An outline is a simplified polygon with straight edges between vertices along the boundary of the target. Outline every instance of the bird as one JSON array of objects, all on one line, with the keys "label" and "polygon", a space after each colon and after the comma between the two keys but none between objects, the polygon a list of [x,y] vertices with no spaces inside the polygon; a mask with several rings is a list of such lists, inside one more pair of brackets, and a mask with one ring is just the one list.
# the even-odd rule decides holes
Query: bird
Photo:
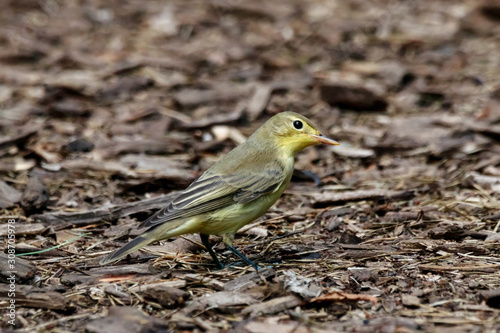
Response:
[{"label": "bird", "polygon": [[222,241],[227,248],[247,264],[258,270],[258,266],[233,246],[236,232],[242,227],[260,217],[280,198],[291,179],[294,168],[295,155],[306,147],[318,144],[338,145],[338,142],[322,134],[308,118],[295,112],[285,111],[276,114],[255,131],[247,140],[222,157],[184,190],[177,194],[172,201],[140,224],[138,228],[148,228],[145,232],[115,251],[106,256],[99,263],[103,265],[118,261],[129,254],[154,242],[186,234],[199,233],[201,241],[219,269],[226,267],[219,260],[209,242],[209,235],[216,235],[222,237]]}]

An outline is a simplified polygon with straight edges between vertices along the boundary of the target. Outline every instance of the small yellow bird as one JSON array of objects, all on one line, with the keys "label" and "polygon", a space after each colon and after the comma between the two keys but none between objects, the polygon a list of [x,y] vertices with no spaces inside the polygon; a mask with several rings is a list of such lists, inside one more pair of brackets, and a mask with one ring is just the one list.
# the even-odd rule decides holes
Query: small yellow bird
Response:
[{"label": "small yellow bird", "polygon": [[144,221],[138,228],[149,228],[144,233],[101,260],[101,265],[115,261],[153,242],[185,234],[199,233],[202,242],[219,268],[224,268],[209,243],[209,235],[220,235],[226,247],[248,264],[257,269],[257,265],[233,247],[235,233],[241,228],[264,214],[280,197],[289,183],[294,169],[294,157],[300,151],[309,146],[322,143],[338,146],[337,142],[323,135],[305,116],[292,112],[282,112],[272,117],[258,129],[243,143],[234,149],[207,170],[168,205]]}]

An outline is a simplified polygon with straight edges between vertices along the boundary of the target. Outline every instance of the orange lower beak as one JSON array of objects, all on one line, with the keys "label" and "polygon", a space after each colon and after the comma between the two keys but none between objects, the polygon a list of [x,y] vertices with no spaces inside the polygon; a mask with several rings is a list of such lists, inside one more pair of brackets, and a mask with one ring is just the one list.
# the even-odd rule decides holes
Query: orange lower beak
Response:
[{"label": "orange lower beak", "polygon": [[338,145],[340,144],[336,141],[323,135],[324,134],[319,134],[321,135],[312,135],[318,142],[330,145]]}]

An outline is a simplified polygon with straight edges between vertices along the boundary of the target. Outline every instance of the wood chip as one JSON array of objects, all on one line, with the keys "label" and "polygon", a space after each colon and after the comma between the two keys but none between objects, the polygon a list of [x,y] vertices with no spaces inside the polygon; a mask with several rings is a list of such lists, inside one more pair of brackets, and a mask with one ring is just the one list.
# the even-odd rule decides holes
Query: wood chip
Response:
[{"label": "wood chip", "polygon": [[42,183],[38,177],[32,176],[28,182],[27,186],[21,198],[21,205],[26,211],[31,213],[38,212],[42,210],[46,207],[49,196],[48,189],[46,185]]},{"label": "wood chip", "polygon": [[243,114],[243,108],[237,107],[233,112],[222,114],[214,114],[209,117],[203,118],[198,120],[194,120],[188,123],[183,123],[181,127],[189,129],[206,128],[214,125],[225,124],[229,124],[234,123],[242,118]]},{"label": "wood chip", "polygon": [[19,202],[21,199],[22,193],[14,188],[8,185],[4,181],[0,180],[0,208],[8,208]]},{"label": "wood chip", "polygon": [[14,136],[6,137],[1,137],[0,140],[0,151],[5,149],[13,145],[22,145],[26,142],[27,142],[29,138],[33,136],[39,131],[40,127],[41,126],[39,126],[30,125],[25,127],[18,130],[20,133]]},{"label": "wood chip", "polygon": [[268,269],[263,269],[259,271],[259,273],[254,272],[248,273],[244,275],[234,279],[224,284],[224,290],[229,291],[234,291],[243,292],[257,285],[257,282],[260,282],[262,278],[266,279],[270,279],[276,275],[276,271],[271,268],[266,268]]},{"label": "wood chip", "polygon": [[[219,291],[211,294],[202,295],[192,300],[181,312],[186,315],[192,313],[196,311],[202,311],[208,308],[219,308],[236,306],[243,305],[247,305],[259,303],[259,298],[263,297],[263,294],[259,293],[244,293],[223,291]],[[248,309],[249,307],[245,308]]]},{"label": "wood chip", "polygon": [[209,278],[202,276],[198,274],[187,274],[181,276],[188,281],[193,282],[195,282],[208,287],[215,290],[224,290],[224,283],[216,279]]},{"label": "wood chip", "polygon": [[[38,309],[64,310],[67,306],[69,300],[62,295],[60,292],[48,291],[43,288],[39,288],[31,286],[18,284],[15,288],[15,301],[17,306],[23,306]],[[9,301],[10,297],[8,296],[9,292],[9,285],[0,284],[0,301]]]},{"label": "wood chip", "polygon": [[106,282],[110,283],[113,282],[120,282],[134,279],[142,275],[150,275],[158,272],[157,270],[146,263],[147,264],[134,264],[114,266],[108,266],[93,268],[87,271],[82,271],[75,269],[80,273],[69,273],[64,275],[61,279],[61,283],[70,286],[82,284],[86,285],[95,284]]},{"label": "wood chip", "polygon": [[415,296],[411,295],[403,294],[405,295],[402,295],[402,304],[408,307],[419,307],[421,302],[419,298]]},{"label": "wood chip", "polygon": [[139,292],[145,292],[151,289],[155,290],[163,288],[182,288],[186,286],[186,280],[179,279],[175,279],[175,280],[154,281],[146,283],[142,283],[129,289],[130,291]]},{"label": "wood chip", "polygon": [[[13,228],[15,236],[28,235],[37,235],[42,233],[47,228],[44,224],[40,223],[36,223],[24,224],[18,223],[19,224],[16,224],[14,230]],[[4,224],[0,225],[0,237],[4,237],[4,236],[8,235],[9,225],[7,224]]]},{"label": "wood chip", "polygon": [[499,309],[500,309],[500,289],[497,289],[493,290],[481,291],[479,294],[480,298],[485,301],[488,306],[492,308]]},{"label": "wood chip", "polygon": [[311,195],[313,198],[313,205],[316,207],[327,206],[333,204],[339,204],[354,201],[368,200],[373,201],[387,201],[407,199],[412,197],[415,195],[415,191],[411,190],[403,190],[399,191],[387,190],[360,190],[358,191],[354,191],[338,193],[331,192],[319,193],[315,193]]},{"label": "wood chip", "polygon": [[500,264],[473,265],[471,266],[447,266],[429,265],[425,264],[423,265],[419,265],[419,269],[423,271],[446,272],[452,271],[475,272],[482,272],[493,273],[497,272],[500,268]]},{"label": "wood chip", "polygon": [[85,331],[93,333],[131,333],[150,332],[167,331],[168,329],[169,322],[167,321],[148,316],[134,307],[122,306],[117,306],[113,307],[110,307],[108,313],[100,318],[94,319],[88,322],[85,326]]},{"label": "wood chip", "polygon": [[0,171],[7,172],[18,171],[22,171],[32,169],[36,164],[35,160],[31,159],[22,159],[18,158],[10,159],[4,158],[0,163]]},{"label": "wood chip", "polygon": [[166,308],[178,308],[184,306],[185,301],[190,297],[190,294],[183,290],[177,288],[161,286],[157,286],[153,288],[149,288],[145,293],[144,296],[146,299],[152,300],[156,302]]},{"label": "wood chip", "polygon": [[66,228],[69,226],[80,226],[98,222],[103,223],[112,219],[116,219],[140,212],[159,209],[167,205],[176,194],[175,192],[164,196],[159,196],[154,198],[142,200],[125,204],[110,206],[110,207],[87,211],[72,213],[62,212],[33,215],[32,218],[45,224],[53,225],[54,230],[58,230]]},{"label": "wood chip", "polygon": [[333,292],[318,297],[311,300],[311,303],[322,302],[344,302],[361,301],[361,300],[365,301],[369,301],[375,304],[378,302],[377,297],[369,295],[357,294],[352,294],[341,292]]},{"label": "wood chip", "polygon": [[220,85],[216,86],[212,89],[200,90],[202,89],[185,89],[173,94],[175,100],[184,107],[193,107],[201,104],[205,104],[213,102],[233,100],[239,97],[246,95],[251,91],[252,87],[249,85],[243,84],[245,85]]},{"label": "wood chip", "polygon": [[339,332],[334,330],[327,330],[316,328],[312,329],[308,326],[286,324],[278,324],[268,323],[255,321],[251,321],[240,327],[246,331],[244,332],[257,333],[266,333],[270,332],[277,333],[312,333],[310,332],[319,333],[334,333]]},{"label": "wood chip", "polygon": [[241,312],[251,317],[255,317],[263,315],[278,313],[287,309],[295,307],[303,303],[303,301],[300,297],[293,295],[286,296],[275,298],[268,301],[262,302],[247,307]]},{"label": "wood chip", "polygon": [[250,121],[257,119],[264,110],[267,105],[272,92],[272,87],[267,84],[257,84],[253,93],[253,94],[249,100],[246,110],[248,117]]},{"label": "wood chip", "polygon": [[23,282],[29,281],[34,278],[37,271],[36,267],[32,263],[27,260],[17,257],[13,258],[10,256],[0,251],[0,278],[2,283],[11,283],[6,279],[12,277],[13,274],[16,278],[16,281]]},{"label": "wood chip", "polygon": [[388,103],[383,96],[369,87],[364,85],[345,82],[333,82],[329,83],[324,83],[320,85],[320,93],[322,99],[331,105],[354,110],[361,110],[365,111],[369,110],[376,111],[384,111],[387,107]]}]

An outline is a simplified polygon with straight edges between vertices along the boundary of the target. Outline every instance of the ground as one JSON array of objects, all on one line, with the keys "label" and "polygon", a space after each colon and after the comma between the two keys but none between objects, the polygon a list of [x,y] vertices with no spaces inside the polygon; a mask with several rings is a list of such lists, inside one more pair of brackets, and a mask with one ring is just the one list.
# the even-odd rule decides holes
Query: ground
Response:
[{"label": "ground", "polygon": [[[0,321],[3,332],[176,332],[180,331],[265,332],[496,332],[500,330],[500,14],[500,1],[307,0],[117,1],[7,0],[0,3],[0,252]],[[100,266],[98,259],[138,235],[137,225],[144,220],[274,114],[287,110],[298,112],[309,118],[341,145],[310,147],[298,156],[292,182],[276,205],[237,235],[234,245],[262,267],[258,274],[227,251],[217,237],[210,238],[226,269],[217,270],[196,234],[156,243],[114,265]]]}]

